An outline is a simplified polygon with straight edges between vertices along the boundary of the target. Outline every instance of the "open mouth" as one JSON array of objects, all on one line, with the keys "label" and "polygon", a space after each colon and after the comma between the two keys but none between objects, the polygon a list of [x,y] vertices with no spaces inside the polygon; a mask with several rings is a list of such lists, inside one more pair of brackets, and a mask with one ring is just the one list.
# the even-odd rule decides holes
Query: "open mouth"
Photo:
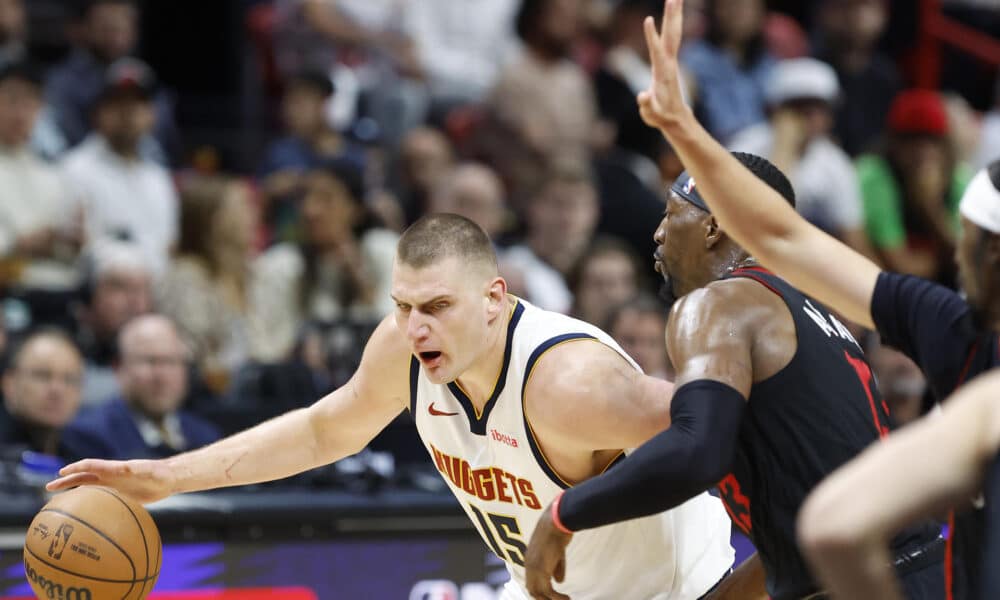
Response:
[{"label": "open mouth", "polygon": [[418,353],[421,359],[427,362],[433,361],[440,357],[442,353],[439,351],[426,351]]}]

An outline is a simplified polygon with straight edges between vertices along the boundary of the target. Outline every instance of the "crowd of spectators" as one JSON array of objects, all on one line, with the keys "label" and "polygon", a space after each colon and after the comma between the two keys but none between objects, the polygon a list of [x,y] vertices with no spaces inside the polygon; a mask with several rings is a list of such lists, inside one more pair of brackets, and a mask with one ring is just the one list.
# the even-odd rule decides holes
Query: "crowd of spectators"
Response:
[{"label": "crowd of spectators", "polygon": [[[650,259],[665,188],[684,168],[664,139],[640,121],[633,98],[650,80],[641,20],[662,10],[662,0],[270,0],[240,10],[266,15],[269,57],[257,57],[261,71],[273,67],[278,87],[259,86],[273,112],[257,124],[266,143],[250,168],[228,168],[189,151],[172,90],[140,56],[143,4],[134,0],[79,0],[66,16],[63,53],[32,55],[31,1],[0,1],[0,346],[3,352],[0,454],[20,472],[88,456],[112,458],[160,457],[192,448],[318,398],[350,378],[367,335],[393,307],[389,291],[395,241],[404,228],[426,212],[457,212],[479,223],[495,243],[503,275],[520,298],[604,327],[652,375],[669,378],[673,372],[661,337],[667,316]],[[684,93],[699,119],[728,148],[767,156],[790,176],[805,218],[888,268],[956,285],[953,261],[958,201],[973,169],[1000,155],[1000,97],[980,115],[956,93],[916,88],[907,78],[900,53],[884,42],[895,4],[887,0],[814,0],[796,15],[783,14],[765,0],[688,0],[682,57]],[[901,422],[917,415],[926,387],[912,363],[873,339],[868,342],[883,392]],[[419,461],[422,450],[400,420],[374,446],[399,465]],[[327,474],[308,481],[342,481]]]}]

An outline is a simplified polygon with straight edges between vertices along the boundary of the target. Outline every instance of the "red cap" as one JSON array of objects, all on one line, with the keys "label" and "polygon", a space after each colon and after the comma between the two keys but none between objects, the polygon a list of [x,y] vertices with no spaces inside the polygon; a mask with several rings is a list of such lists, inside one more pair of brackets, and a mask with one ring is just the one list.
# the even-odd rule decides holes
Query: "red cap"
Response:
[{"label": "red cap", "polygon": [[946,135],[949,129],[948,118],[943,101],[936,91],[921,89],[912,89],[901,92],[897,95],[892,103],[888,117],[888,126],[890,131],[894,133],[912,133],[942,136]]}]

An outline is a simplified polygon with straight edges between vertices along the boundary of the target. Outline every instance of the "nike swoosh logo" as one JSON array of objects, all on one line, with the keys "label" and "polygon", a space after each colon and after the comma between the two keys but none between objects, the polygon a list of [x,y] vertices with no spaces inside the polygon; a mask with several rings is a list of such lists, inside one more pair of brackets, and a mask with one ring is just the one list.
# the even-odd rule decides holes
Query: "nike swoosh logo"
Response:
[{"label": "nike swoosh logo", "polygon": [[432,416],[455,416],[459,414],[458,412],[448,412],[442,411],[435,409],[433,401],[430,406],[429,404],[428,411]]}]

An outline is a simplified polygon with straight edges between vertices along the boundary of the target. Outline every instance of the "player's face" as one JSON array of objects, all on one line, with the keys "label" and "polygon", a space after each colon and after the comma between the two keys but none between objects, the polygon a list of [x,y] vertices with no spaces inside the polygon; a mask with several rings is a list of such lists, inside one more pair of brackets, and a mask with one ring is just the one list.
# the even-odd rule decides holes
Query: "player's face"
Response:
[{"label": "player's face", "polygon": [[697,266],[701,261],[705,248],[704,240],[699,240],[697,234],[702,230],[699,226],[703,222],[706,213],[670,192],[663,218],[654,234],[654,241],[657,246],[654,255],[654,268],[664,279],[663,294],[667,300],[675,300],[697,288]]},{"label": "player's face", "polygon": [[982,229],[967,219],[962,217],[962,231],[956,249],[956,260],[958,264],[960,282],[970,304],[979,318],[987,324],[1000,313],[1000,279],[997,273],[998,267],[997,248],[1000,243],[996,236]]},{"label": "player's face", "polygon": [[482,274],[476,267],[465,264],[457,258],[449,258],[422,268],[414,268],[396,261],[393,272],[392,296],[396,302],[395,319],[398,328],[406,337],[413,355],[419,359],[426,375],[433,383],[447,383],[456,379],[479,359],[486,350],[489,324],[496,313],[496,295],[489,292],[499,278],[490,279]]}]

